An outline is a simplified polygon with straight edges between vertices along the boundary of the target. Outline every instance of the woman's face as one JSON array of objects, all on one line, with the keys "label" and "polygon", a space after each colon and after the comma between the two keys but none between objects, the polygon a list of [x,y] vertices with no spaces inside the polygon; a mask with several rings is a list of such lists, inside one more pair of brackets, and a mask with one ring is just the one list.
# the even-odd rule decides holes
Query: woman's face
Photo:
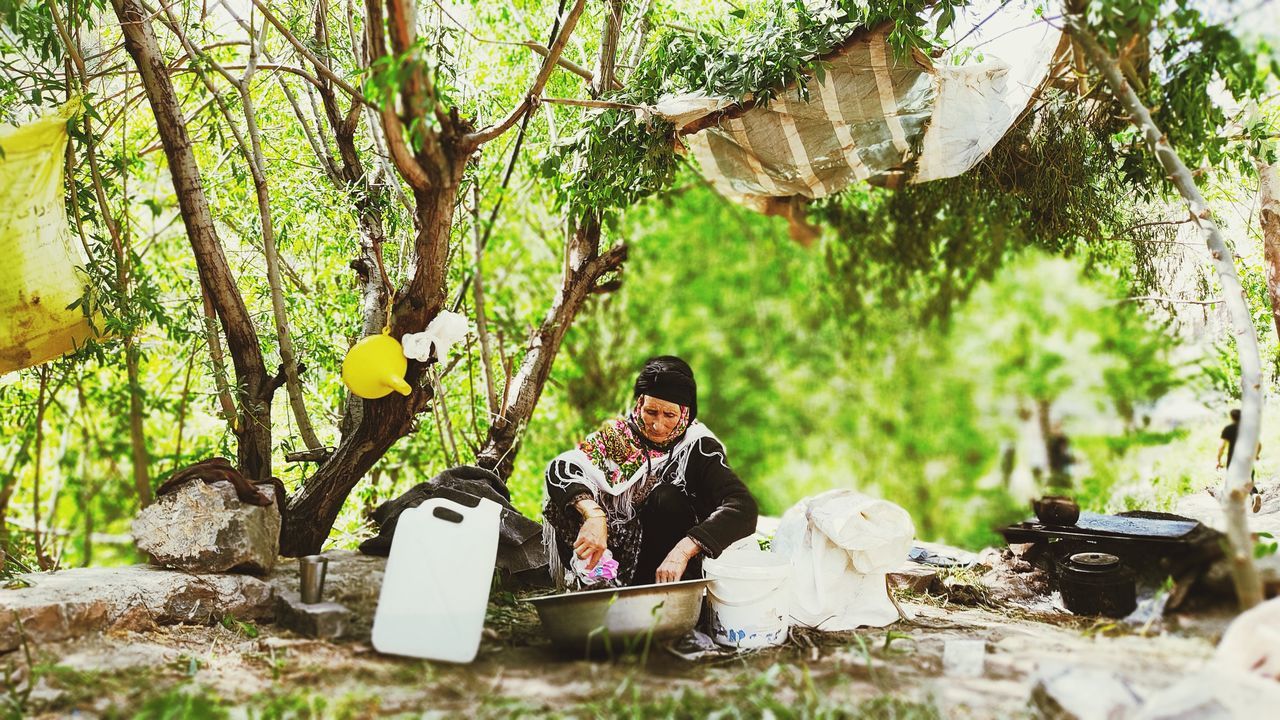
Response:
[{"label": "woman's face", "polygon": [[643,396],[640,410],[640,417],[642,425],[642,431],[649,440],[658,443],[663,443],[669,440],[681,417],[681,406],[675,403],[647,396]]}]

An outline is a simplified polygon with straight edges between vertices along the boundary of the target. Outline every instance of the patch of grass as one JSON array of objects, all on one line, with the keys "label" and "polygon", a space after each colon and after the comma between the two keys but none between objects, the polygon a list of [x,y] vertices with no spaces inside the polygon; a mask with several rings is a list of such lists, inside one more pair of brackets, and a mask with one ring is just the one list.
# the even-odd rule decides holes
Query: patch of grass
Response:
[{"label": "patch of grass", "polygon": [[327,700],[323,696],[309,692],[297,692],[274,697],[256,697],[249,702],[247,715],[252,720],[321,720],[326,718]]},{"label": "patch of grass", "polygon": [[970,567],[959,566],[939,569],[938,580],[946,590],[946,602],[961,605],[995,608],[999,605],[991,599],[989,589],[982,579],[982,575],[990,569],[986,566],[976,564]]},{"label": "patch of grass", "polygon": [[220,623],[223,627],[246,638],[253,639],[258,637],[260,633],[256,625],[251,622],[241,621],[231,614],[227,614],[222,617]]},{"label": "patch of grass", "polygon": [[106,697],[126,707],[134,707],[158,693],[168,693],[182,681],[169,670],[150,667],[140,667],[104,672],[84,671],[53,664],[37,666],[37,674],[44,677],[49,686],[62,691],[61,695],[40,709],[45,711],[66,712],[90,708]]},{"label": "patch of grass", "polygon": [[422,660],[405,660],[396,662],[389,674],[389,680],[393,683],[399,685],[415,685],[432,683],[436,678],[436,669],[430,661]]},{"label": "patch of grass", "polygon": [[524,597],[536,595],[538,593],[514,593],[507,591],[499,591],[491,594],[492,599],[487,608],[485,623],[485,628],[494,632],[497,636],[496,640],[507,647],[526,646],[545,641],[540,629],[540,622],[535,609],[531,604],[522,601]]},{"label": "patch of grass", "polygon": [[106,717],[129,717],[133,720],[222,720],[231,716],[223,701],[202,688],[194,686],[177,686],[159,695],[153,696],[141,703],[136,712],[118,715],[108,712]]},{"label": "patch of grass", "polygon": [[[629,680],[625,681],[608,697],[558,712],[540,713],[526,706],[518,708],[517,717],[580,717],[700,719],[705,718],[774,718],[778,720],[824,720],[830,718],[865,720],[940,720],[940,714],[934,706],[884,694],[856,703],[841,701],[829,688],[820,687],[806,665],[774,664],[762,672],[743,676],[735,683],[718,683],[714,692],[685,686],[670,693],[654,693],[652,689]],[[848,678],[838,677],[836,683],[847,682]]]}]

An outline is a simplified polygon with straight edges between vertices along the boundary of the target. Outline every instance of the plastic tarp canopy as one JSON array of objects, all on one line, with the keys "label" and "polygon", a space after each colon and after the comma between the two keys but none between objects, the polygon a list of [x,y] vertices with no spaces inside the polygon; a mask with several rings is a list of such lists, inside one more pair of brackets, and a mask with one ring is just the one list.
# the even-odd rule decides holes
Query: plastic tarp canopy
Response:
[{"label": "plastic tarp canopy", "polygon": [[[823,58],[824,72],[809,79],[807,102],[796,87],[788,88],[762,107],[698,93],[663,97],[653,110],[676,124],[688,151],[697,159],[702,173],[721,195],[750,206],[762,206],[764,198],[797,196],[812,199],[835,194],[857,181],[892,187],[961,175],[982,160],[1008,131],[1049,76],[1064,34],[1029,7],[1006,3],[978,24],[970,44],[935,62],[916,52],[911,58],[897,58],[887,43],[889,25],[855,32],[840,48]],[[961,56],[978,61],[946,65]]]},{"label": "plastic tarp canopy", "polygon": [[75,349],[94,333],[81,308],[67,308],[85,295],[86,282],[81,269],[87,262],[78,245],[72,243],[64,200],[64,155],[68,139],[66,124],[81,108],[75,100],[55,112],[22,126],[0,128],[0,259],[0,370],[0,374],[37,365]]}]

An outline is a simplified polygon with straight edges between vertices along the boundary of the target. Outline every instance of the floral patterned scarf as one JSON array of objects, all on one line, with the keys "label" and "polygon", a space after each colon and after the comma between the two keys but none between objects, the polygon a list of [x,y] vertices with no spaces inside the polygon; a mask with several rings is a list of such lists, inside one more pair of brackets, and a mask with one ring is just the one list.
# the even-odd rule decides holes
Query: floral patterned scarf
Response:
[{"label": "floral patterned scarf", "polygon": [[640,409],[644,399],[643,395],[638,397],[628,416],[609,420],[597,431],[591,434],[578,444],[578,448],[604,473],[610,485],[615,486],[629,479],[643,465],[665,456],[685,433],[690,423],[690,408],[682,405],[680,417],[669,441],[661,447],[645,437],[640,429],[642,425]]}]

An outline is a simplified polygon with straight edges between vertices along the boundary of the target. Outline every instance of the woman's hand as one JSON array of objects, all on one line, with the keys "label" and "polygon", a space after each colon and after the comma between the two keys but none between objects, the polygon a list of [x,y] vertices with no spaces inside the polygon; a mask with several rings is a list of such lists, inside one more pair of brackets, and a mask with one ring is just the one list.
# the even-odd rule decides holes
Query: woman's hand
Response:
[{"label": "woman's hand", "polygon": [[686,537],[676,544],[656,570],[655,579],[657,583],[677,582],[681,579],[687,567],[688,562],[700,552],[700,547],[690,538]]},{"label": "woman's hand", "polygon": [[602,513],[585,518],[573,546],[575,554],[587,562],[587,570],[593,570],[606,552],[608,531],[605,515]]}]

